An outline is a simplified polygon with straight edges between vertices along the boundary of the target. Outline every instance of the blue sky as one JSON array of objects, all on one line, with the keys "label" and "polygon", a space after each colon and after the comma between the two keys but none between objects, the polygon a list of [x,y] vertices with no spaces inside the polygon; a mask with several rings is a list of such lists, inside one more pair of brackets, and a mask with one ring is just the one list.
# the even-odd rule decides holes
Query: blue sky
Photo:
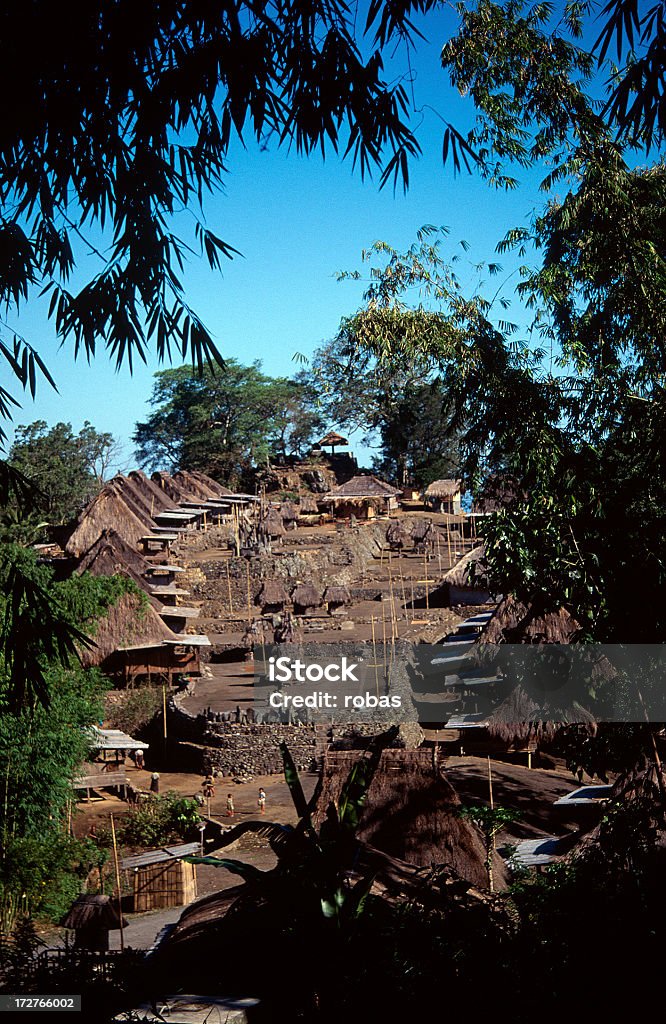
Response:
[{"label": "blue sky", "polygon": [[[424,155],[412,163],[409,192],[379,191],[377,180],[361,182],[360,175],[334,155],[306,159],[282,150],[261,151],[251,140],[246,151],[238,144],[230,154],[224,192],[206,203],[207,226],[244,254],[225,265],[223,275],[211,273],[203,260],[191,259],[185,275],[188,302],[203,318],[222,353],[246,363],[259,358],[267,374],[290,375],[300,368],[292,361],[296,351],[307,356],[334,335],[341,318],[353,312],[361,302],[362,284],[336,282],[335,271],[360,267],[360,250],[378,238],[404,249],[414,240],[417,229],[426,222],[450,227],[451,252],[461,238],[471,243],[470,262],[493,259],[495,245],[509,227],[526,222],[543,201],[537,187],[540,174],[523,175],[523,185],[513,193],[496,193],[475,176],[454,177],[452,169],[441,165],[442,120],[432,111],[424,108],[419,135]],[[85,420],[121,439],[127,462],[132,463],[131,435],[135,423],[145,417],[157,360],[117,373],[102,352],[90,366],[59,347],[46,316],[45,302],[30,302],[17,324],[22,333],[37,347],[57,381],[58,394],[41,382],[35,402],[26,397],[14,423],[67,421],[78,431]],[[419,45],[414,57],[416,106],[433,107],[465,129],[474,111],[452,92],[438,58],[449,27],[445,17],[430,23],[430,42]],[[506,317],[525,323],[515,307]],[[514,277],[505,292],[516,287]],[[511,263],[500,259],[507,272]]]}]

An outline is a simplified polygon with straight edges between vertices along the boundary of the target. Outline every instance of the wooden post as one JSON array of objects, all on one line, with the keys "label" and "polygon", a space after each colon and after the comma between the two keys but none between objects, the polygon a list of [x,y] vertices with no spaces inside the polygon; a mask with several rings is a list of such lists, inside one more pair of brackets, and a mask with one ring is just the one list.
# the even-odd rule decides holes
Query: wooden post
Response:
[{"label": "wooden post", "polygon": [[372,637],[373,659],[376,688],[376,696],[379,697],[379,692],[378,669],[376,649],[375,626],[375,620],[374,616],[371,616],[371,631]]},{"label": "wooden post", "polygon": [[385,611],[384,606],[382,601],[382,624],[383,646],[384,675],[386,676],[387,670],[386,641],[386,634]]},{"label": "wooden post", "polygon": [[250,576],[250,572],[249,559],[246,563],[247,577],[247,607],[248,621],[252,620],[251,619],[251,591]]},{"label": "wooden post", "polygon": [[429,582],[428,577],[427,554],[427,542],[424,546],[424,566],[425,594],[426,610],[429,611],[429,593],[428,584]]},{"label": "wooden post", "polygon": [[118,892],[118,902],[120,930],[120,945],[121,951],[124,951],[124,933],[122,913],[122,897],[120,875],[118,852],[115,826],[113,814],[110,817],[112,837],[116,883]]},{"label": "wooden post", "polygon": [[452,554],[450,532],[450,524],[447,519],[447,537],[448,555],[449,569],[452,565]]},{"label": "wooden post", "polygon": [[488,766],[488,772],[489,794],[489,801],[491,810],[495,809],[494,808],[493,785],[492,781],[491,760],[489,754],[487,758]]}]

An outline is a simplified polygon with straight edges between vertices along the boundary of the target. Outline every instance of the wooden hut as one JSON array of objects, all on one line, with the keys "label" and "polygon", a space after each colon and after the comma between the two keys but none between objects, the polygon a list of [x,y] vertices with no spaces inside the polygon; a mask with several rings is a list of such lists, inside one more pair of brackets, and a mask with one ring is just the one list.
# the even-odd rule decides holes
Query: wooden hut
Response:
[{"label": "wooden hut", "polygon": [[441,479],[432,482],[425,490],[425,503],[440,513],[458,514],[461,510],[461,481],[453,479]]},{"label": "wooden hut", "polygon": [[327,447],[331,447],[331,455],[335,455],[335,447],[345,447],[349,445],[349,440],[334,431],[329,431],[322,439],[318,441],[316,447],[322,449]]},{"label": "wooden hut", "polygon": [[197,897],[196,865],[182,861],[183,856],[199,854],[201,844],[196,842],[149,851],[123,859],[119,866],[130,880],[133,896],[132,909],[134,913],[142,913],[155,910],[188,905]]},{"label": "wooden hut", "polygon": [[261,589],[254,602],[261,607],[263,613],[272,614],[276,614],[284,610],[285,606],[289,603],[289,597],[287,592],[282,583],[277,580],[265,580]]},{"label": "wooden hut", "polygon": [[200,670],[199,659],[196,649],[180,650],[173,648],[187,640],[171,631],[143,595],[129,593],[121,596],[97,622],[93,637],[95,647],[81,651],[81,660],[84,667],[99,667],[105,672],[129,684],[140,678],[172,680],[183,673],[198,674]]},{"label": "wooden hut", "polygon": [[[390,749],[382,750],[381,761],[368,790],[357,833],[359,839],[392,856],[421,867],[444,865],[472,884],[485,889],[488,883],[483,839],[475,827],[459,815],[461,801],[446,775],[434,761],[432,750],[421,748],[416,750]],[[331,802],[337,805],[344,784],[352,767],[359,757],[359,751],[328,751],[324,757],[321,794],[313,817],[318,824],[322,821]],[[507,869],[496,853],[493,862],[496,888],[504,888],[507,883]]]},{"label": "wooden hut", "polygon": [[109,931],[127,927],[128,922],[122,917],[117,899],[113,900],[107,895],[90,895],[86,894],[78,897],[60,923],[61,927],[75,931],[75,948],[105,953],[109,948]]},{"label": "wooden hut", "polygon": [[299,515],[317,515],[319,512],[318,504],[314,494],[310,492],[306,492],[300,495],[298,509]]},{"label": "wooden hut", "polygon": [[345,608],[351,601],[351,596],[347,587],[341,586],[330,586],[326,588],[323,597],[324,604],[326,603],[329,615],[335,615],[342,614]]},{"label": "wooden hut", "polygon": [[280,506],[279,512],[282,518],[284,526],[287,531],[295,529],[299,515],[299,512],[296,506],[290,501],[285,501]]},{"label": "wooden hut", "polygon": [[359,518],[370,519],[379,514],[385,514],[398,508],[397,497],[399,490],[373,475],[368,474],[353,477],[348,481],[334,488],[321,498],[322,502],[331,506],[336,518],[347,518],[353,515]]},{"label": "wooden hut", "polygon": [[65,550],[68,555],[79,558],[90,549],[104,531],[111,529],[121,536],[126,544],[137,550],[141,539],[146,533],[145,525],[134,513],[114,488],[107,485],[83,510],[75,527],[65,545]]},{"label": "wooden hut", "polygon": [[305,614],[308,610],[320,607],[322,603],[322,596],[320,591],[312,584],[299,584],[293,591],[291,596],[294,607],[295,614]]}]

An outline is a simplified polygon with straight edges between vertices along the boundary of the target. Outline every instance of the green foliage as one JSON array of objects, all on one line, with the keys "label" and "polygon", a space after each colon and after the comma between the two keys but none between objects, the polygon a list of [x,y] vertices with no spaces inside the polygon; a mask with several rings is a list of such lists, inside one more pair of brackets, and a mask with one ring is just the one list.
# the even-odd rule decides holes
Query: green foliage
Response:
[{"label": "green foliage", "polygon": [[[363,30],[351,9],[340,0],[316,0],[306,8],[294,3],[157,4],[138,17],[133,3],[90,0],[72,35],[68,22],[46,2],[4,11],[0,75],[7,91],[21,80],[21,113],[7,122],[0,160],[3,218],[0,228],[0,298],[13,311],[41,291],[49,296],[48,314],[60,340],[91,359],[101,344],[119,367],[145,357],[152,345],[161,361],[175,353],[200,365],[218,357],[209,331],[187,303],[181,278],[185,255],[196,245],[213,270],[238,251],[204,225],[203,197],[221,186],[230,149],[236,140],[294,146],[299,153],[342,149],[364,175],[385,162],[383,180],[408,181],[408,159],[420,150],[407,122],[408,95],[404,83],[384,81],[382,51],[414,37],[410,11],[430,8],[432,0],[417,0],[386,11],[375,5]],[[0,352],[15,380],[34,395],[38,374],[53,382],[37,350],[14,333],[0,345]],[[171,217],[185,208],[194,215],[193,243],[174,234]],[[0,417],[7,417],[16,401],[4,387],[0,392]],[[30,53],[19,52],[16,39],[32,39]]]},{"label": "green foliage", "polygon": [[121,701],[107,708],[107,717],[111,727],[120,729],[130,735],[136,735],[139,730],[150,722],[162,707],[163,698],[161,686],[143,685],[134,689],[123,691],[120,695]]},{"label": "green foliage", "polygon": [[272,378],[262,374],[258,361],[246,368],[231,358],[223,368],[197,375],[192,366],[157,372],[151,401],[154,411],[146,422],[137,424],[134,436],[138,457],[143,465],[154,467],[167,465],[203,470],[218,479],[238,483],[249,470],[269,457],[303,453],[324,425],[316,409],[317,396],[314,387],[300,379]]},{"label": "green foliage", "polygon": [[77,840],[52,827],[41,833],[35,833],[29,836],[13,836],[4,842],[0,866],[0,931],[5,934],[11,933],[17,918],[24,915],[56,922],[66,913],[72,903],[82,892],[86,878],[91,870],[102,865],[108,856],[89,840]]},{"label": "green foliage", "polygon": [[118,447],[110,433],[99,433],[88,421],[77,435],[73,432],[70,424],[59,423],[49,429],[45,421],[39,420],[27,426],[18,426],[8,457],[9,463],[33,484],[37,493],[37,512],[54,524],[70,521],[75,514],[101,487],[110,458]]},{"label": "green foliage", "polygon": [[152,796],[137,806],[130,809],[117,829],[119,841],[127,846],[148,847],[159,846],[171,841],[198,838],[199,810],[195,800],[181,796],[173,791],[160,796]]}]

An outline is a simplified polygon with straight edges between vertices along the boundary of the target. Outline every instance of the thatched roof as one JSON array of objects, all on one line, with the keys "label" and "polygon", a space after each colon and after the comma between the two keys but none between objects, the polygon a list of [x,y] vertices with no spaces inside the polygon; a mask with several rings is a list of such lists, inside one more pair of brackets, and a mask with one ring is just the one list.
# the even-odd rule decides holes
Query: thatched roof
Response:
[{"label": "thatched roof", "polygon": [[141,493],[149,506],[152,515],[166,510],[173,509],[175,504],[173,500],[152,480],[144,473],[140,470],[131,470],[127,477],[133,482],[135,489]]},{"label": "thatched roof", "polygon": [[[114,559],[118,571],[130,570],[135,576],[142,577],[149,567],[148,561],[137,550],[130,546],[115,529],[104,529],[97,540],[82,557],[75,571],[79,574],[85,571],[93,571],[92,566],[102,551],[109,549]],[[114,575],[116,572],[111,572],[106,575]],[[94,575],[103,575],[95,571]]]},{"label": "thatched roof", "polygon": [[308,492],[300,495],[298,510],[300,514],[315,514],[319,512],[317,501],[314,495]]},{"label": "thatched roof", "polygon": [[575,701],[569,708],[562,708],[557,721],[550,720],[533,698],[521,686],[516,686],[488,719],[487,729],[491,735],[515,746],[551,740],[560,727],[570,722],[578,723],[594,728],[595,722],[594,716]]},{"label": "thatched roof", "polygon": [[206,501],[219,496],[217,490],[209,486],[188,470],[178,470],[173,475],[173,479],[178,486],[182,489],[183,494],[188,493],[194,501],[200,499]]},{"label": "thatched roof", "polygon": [[60,922],[60,926],[74,930],[89,928],[94,928],[114,930],[128,926],[128,922],[121,915],[117,899],[113,900],[107,895],[91,895],[85,894],[80,896],[75,900],[70,909]]},{"label": "thatched roof", "polygon": [[564,607],[550,611],[545,610],[541,601],[534,601],[529,606],[509,595],[501,602],[480,638],[481,642],[494,644],[509,643],[527,644],[542,643],[567,644],[576,640],[581,632],[581,626]]},{"label": "thatched roof", "polygon": [[348,440],[338,433],[330,431],[317,443],[319,447],[330,446],[346,446],[349,444]]},{"label": "thatched roof", "polygon": [[[472,884],[484,888],[488,885],[483,840],[473,824],[459,816],[461,801],[445,774],[434,765],[431,749],[416,750],[388,749],[382,751],[380,764],[369,787],[357,834],[358,838],[394,857],[420,866],[445,865]],[[353,751],[330,751],[325,756],[323,771],[323,787],[314,818],[319,822],[323,820],[330,802],[337,804],[346,779],[359,754]],[[495,854],[494,866],[497,888],[505,887],[507,879],[506,869],[500,858]]]},{"label": "thatched roof", "polygon": [[299,584],[293,591],[291,596],[294,604],[303,607],[319,607],[322,602],[321,592],[312,584]]},{"label": "thatched roof", "polygon": [[265,516],[260,520],[260,525],[270,538],[275,538],[282,537],[285,533],[283,521],[282,517],[278,511],[274,509],[269,509]]},{"label": "thatched roof", "polygon": [[[484,556],[486,551],[481,543],[463,555],[444,575],[442,582],[460,588],[472,588],[473,586],[483,588],[487,587],[487,576]],[[474,566],[474,585],[471,581],[471,572]]]},{"label": "thatched roof", "polygon": [[427,497],[442,498],[442,499],[451,498],[459,494],[461,489],[461,481],[453,479],[441,479],[432,482],[426,489],[425,493]]},{"label": "thatched roof", "polygon": [[155,526],[152,516],[149,502],[131,479],[118,474],[109,482],[108,486],[114,489],[119,496],[148,530],[152,530]]},{"label": "thatched roof", "polygon": [[[149,565],[142,556],[126,545],[115,531],[104,531],[98,540],[83,557],[77,567],[76,572],[79,576],[84,572],[88,572],[95,576],[106,576],[123,575],[129,577],[139,589],[147,591],[147,583],[143,575]],[[157,598],[148,593],[148,599],[155,610],[160,611],[162,606]]]},{"label": "thatched roof", "polygon": [[331,489],[325,497],[325,501],[332,501],[359,498],[386,498],[398,496],[400,490],[372,475],[368,474],[355,476],[348,481]]},{"label": "thatched roof", "polygon": [[330,586],[326,588],[323,596],[323,600],[325,603],[336,604],[349,604],[351,601],[351,595],[347,587],[341,586]]},{"label": "thatched roof", "polygon": [[188,470],[189,475],[211,490],[215,497],[222,497],[235,493],[206,474],[198,470]]},{"label": "thatched roof", "polygon": [[137,548],[140,538],[146,534],[146,526],[134,513],[115,489],[107,485],[84,509],[75,528],[65,546],[66,553],[77,558],[81,557],[97,540],[104,530],[112,529],[116,531],[128,545]]},{"label": "thatched roof", "polygon": [[157,471],[152,474],[152,481],[170,498],[177,504],[184,500],[202,500],[192,494],[168,473],[164,471]]},{"label": "thatched roof", "polygon": [[279,511],[284,523],[291,523],[296,521],[299,515],[299,511],[293,503],[289,501],[285,501],[281,503]]},{"label": "thatched roof", "polygon": [[289,597],[287,592],[282,583],[277,580],[265,580],[255,602],[262,607],[285,604],[289,602]]},{"label": "thatched roof", "polygon": [[175,641],[179,639],[166,625],[144,596],[132,593],[123,595],[106,612],[98,621],[92,638],[97,646],[82,651],[80,655],[83,666],[87,668],[102,666],[107,659],[119,649],[141,645],[158,644],[165,640]]}]

